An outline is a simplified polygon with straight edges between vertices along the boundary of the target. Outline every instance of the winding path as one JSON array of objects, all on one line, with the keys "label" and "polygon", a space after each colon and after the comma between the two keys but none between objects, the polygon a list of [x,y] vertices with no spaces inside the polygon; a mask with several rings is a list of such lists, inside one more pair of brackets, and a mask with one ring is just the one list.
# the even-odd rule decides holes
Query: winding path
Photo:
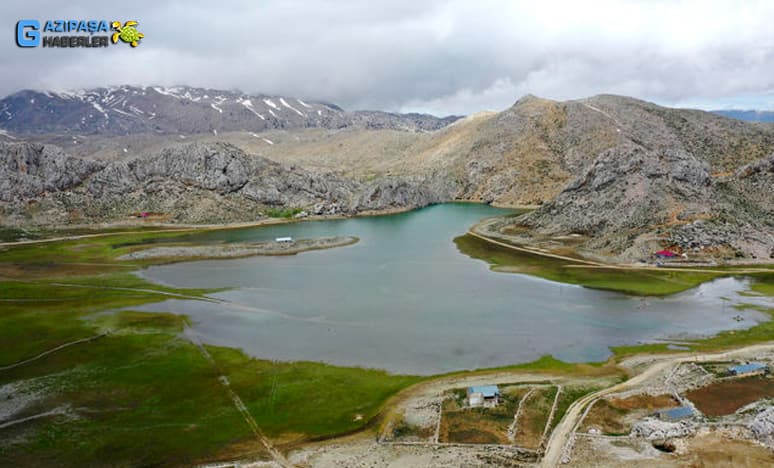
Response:
[{"label": "winding path", "polygon": [[0,371],[6,371],[26,364],[35,361],[53,353],[74,345],[93,341],[103,337],[109,334],[109,331],[97,335],[65,343],[56,347],[43,352],[33,357],[20,361],[16,363],[0,367]]},{"label": "winding path", "polygon": [[642,372],[626,381],[585,396],[572,403],[561,420],[552,433],[546,446],[541,466],[546,467],[555,467],[569,459],[575,432],[581,423],[586,407],[604,396],[622,391],[639,385],[654,377],[671,366],[688,362],[701,362],[727,359],[739,354],[745,354],[758,351],[774,350],[774,343],[767,343],[740,348],[724,352],[709,354],[696,354],[673,357],[666,360],[656,362]]},{"label": "winding path", "polygon": [[543,250],[519,246],[506,242],[500,241],[479,233],[475,232],[477,225],[468,230],[467,234],[489,243],[512,250],[545,257],[571,262],[573,263],[564,266],[568,268],[596,268],[601,269],[624,270],[664,271],[709,273],[729,275],[740,275],[754,273],[769,273],[774,272],[772,268],[743,266],[730,270],[721,270],[709,268],[693,267],[675,267],[628,264],[609,264],[551,253]]}]

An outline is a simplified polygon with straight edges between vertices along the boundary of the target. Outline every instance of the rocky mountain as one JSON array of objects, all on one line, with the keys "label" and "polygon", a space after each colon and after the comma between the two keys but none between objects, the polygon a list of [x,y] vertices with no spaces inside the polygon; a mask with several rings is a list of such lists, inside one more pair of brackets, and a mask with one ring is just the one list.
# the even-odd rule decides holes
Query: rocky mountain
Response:
[{"label": "rocky mountain", "polygon": [[141,212],[160,213],[168,220],[179,222],[220,222],[257,219],[263,216],[267,207],[304,208],[311,214],[344,214],[416,207],[448,200],[449,195],[441,193],[428,181],[391,178],[362,182],[329,174],[317,174],[297,167],[287,166],[256,156],[249,155],[228,143],[192,144],[174,147],[146,157],[105,163],[69,156],[56,147],[31,143],[0,143],[0,215],[4,225],[27,224],[58,224],[120,219]]},{"label": "rocky mountain", "polygon": [[713,113],[727,117],[745,121],[758,122],[774,122],[774,111],[743,110],[714,110]]},{"label": "rocky mountain", "polygon": [[712,173],[725,173],[764,157],[774,151],[774,126],[733,120],[702,111],[666,108],[635,99],[608,94],[585,99],[561,102],[526,95],[505,111],[474,114],[433,132],[421,134],[387,131],[304,132],[269,136],[274,144],[268,145],[250,137],[239,142],[272,159],[306,166],[323,167],[331,171],[344,170],[358,176],[422,174],[445,180],[457,188],[457,198],[503,205],[539,205],[551,200],[604,151],[629,143],[655,149],[680,149],[695,155],[708,163]]},{"label": "rocky mountain", "polygon": [[665,247],[696,256],[734,257],[774,259],[774,173],[770,170],[774,156],[774,126],[748,123],[727,119],[700,111],[669,109],[631,99],[612,96],[599,96],[591,99],[560,104],[570,113],[583,106],[607,118],[609,125],[590,124],[590,114],[572,124],[587,138],[595,135],[603,135],[591,151],[577,151],[577,139],[564,139],[559,161],[567,165],[573,177],[558,194],[535,211],[514,221],[513,225],[529,228],[529,237],[561,237],[572,235],[585,239],[579,247],[623,262],[649,256],[654,251]]},{"label": "rocky mountain", "polygon": [[739,121],[697,110],[667,108],[623,96],[602,95],[586,99],[561,102],[526,96],[504,112],[476,114],[431,133],[409,135],[393,132],[350,132],[305,134],[281,140],[261,152],[271,158],[308,166],[326,165],[327,169],[343,168],[361,177],[388,174],[406,176],[419,174],[442,185],[456,199],[508,205],[532,205],[539,208],[532,214],[500,226],[505,232],[529,231],[524,243],[545,242],[547,246],[561,244],[564,237],[572,235],[573,247],[624,262],[649,257],[654,251],[669,248],[698,255],[725,257],[768,258],[774,245],[774,185],[767,171],[757,169],[752,176],[743,176],[751,167],[764,168],[774,150],[774,125]]},{"label": "rocky mountain", "polygon": [[529,237],[564,237],[570,235],[587,240],[580,245],[585,250],[624,261],[647,258],[655,251],[666,248],[695,257],[705,257],[769,259],[774,256],[774,155],[744,166],[733,173],[713,176],[710,164],[705,160],[681,149],[654,150],[630,142],[605,151],[554,199],[513,224],[530,227]]},{"label": "rocky mountain", "polygon": [[187,87],[147,87],[120,86],[68,92],[22,90],[0,100],[0,130],[18,135],[62,134],[73,135],[83,134],[122,135],[145,133],[174,134],[191,134],[236,131],[258,132],[270,129],[289,129],[315,127],[333,129],[352,127],[363,128],[388,128],[411,131],[428,131],[440,128],[454,121],[457,117],[438,118],[430,115],[414,114],[407,115],[365,111],[346,112],[336,105],[281,96],[249,95],[241,92]]},{"label": "rocky mountain", "polygon": [[[253,220],[269,206],[302,209],[317,213],[355,213],[413,207],[450,200],[467,200],[511,206],[535,205],[533,213],[501,222],[498,233],[519,241],[561,246],[566,238],[573,238],[572,247],[591,255],[625,261],[642,258],[663,247],[703,256],[768,259],[774,252],[774,176],[771,170],[774,147],[774,125],[734,120],[704,111],[666,108],[632,98],[604,95],[562,102],[526,96],[504,111],[484,113],[437,125],[419,116],[378,113],[346,113],[334,106],[304,102],[308,107],[283,99],[267,98],[291,118],[303,118],[286,104],[307,115],[320,113],[340,123],[246,131],[197,132],[188,136],[149,134],[79,136],[66,151],[80,150],[85,159],[68,156],[54,147],[33,143],[3,143],[0,194],[1,214],[15,223],[110,219],[141,211],[166,213],[176,221]],[[162,95],[176,106],[192,106],[191,117],[179,120],[196,131],[200,115],[220,116],[211,104],[225,110],[246,110],[242,95],[213,103],[209,93],[167,95],[146,87],[145,96]],[[267,108],[254,105],[257,99],[249,98],[252,108],[263,115]],[[87,98],[80,103],[96,111]],[[254,121],[265,122],[248,110]],[[124,104],[112,101],[116,111]]]}]

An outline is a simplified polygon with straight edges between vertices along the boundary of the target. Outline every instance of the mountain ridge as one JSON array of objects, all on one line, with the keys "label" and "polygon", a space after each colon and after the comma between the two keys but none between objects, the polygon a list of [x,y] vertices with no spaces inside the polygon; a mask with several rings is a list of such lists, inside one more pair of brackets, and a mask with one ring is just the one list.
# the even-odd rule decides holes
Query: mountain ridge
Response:
[{"label": "mountain ridge", "polygon": [[276,96],[183,86],[172,87],[150,86],[117,86],[69,91],[22,90],[0,99],[0,129],[19,135],[37,135],[50,133],[120,135],[143,133],[174,134],[192,134],[223,131],[255,131],[315,127],[334,129],[350,127],[377,128],[391,128],[409,131],[428,131],[443,127],[456,120],[457,116],[437,117],[426,114],[401,114],[378,111],[345,111],[337,105],[285,96]]},{"label": "mountain ridge", "polygon": [[710,112],[727,117],[745,121],[756,122],[765,122],[769,123],[774,122],[774,111],[766,110],[742,109],[728,109],[724,110],[714,110]]},{"label": "mountain ridge", "polygon": [[[118,141],[102,150],[115,156],[96,160],[98,176],[87,175],[88,185],[60,188],[55,182],[25,181],[34,194],[18,203],[4,202],[5,218],[20,224],[34,214],[39,224],[51,219],[66,223],[75,207],[95,208],[78,219],[106,219],[140,210],[169,212],[175,221],[200,222],[213,219],[252,220],[267,206],[346,214],[413,208],[432,203],[460,200],[508,206],[538,206],[534,213],[505,220],[493,235],[513,235],[509,241],[558,245],[563,237],[580,235],[577,250],[623,263],[645,257],[652,251],[668,248],[708,257],[763,259],[774,255],[774,174],[770,169],[774,152],[774,125],[739,121],[700,110],[667,108],[633,98],[607,94],[561,102],[527,95],[502,112],[476,114],[430,131],[361,124],[339,128],[301,127],[202,134],[173,142],[168,135],[155,135],[146,146],[127,152],[125,145],[135,144],[141,135],[95,137],[94,148]],[[220,193],[217,184],[201,185],[195,174],[182,172],[181,164],[202,168],[206,180],[225,176],[201,161],[227,157],[241,161],[247,181],[240,188]],[[159,170],[153,173],[126,169],[126,165],[138,160]],[[25,180],[17,166],[5,165],[7,180]],[[95,196],[93,180],[97,180],[117,195]],[[87,138],[69,147],[78,150],[91,144]],[[30,192],[5,185],[6,194]],[[67,165],[55,158],[50,172]],[[48,203],[48,212],[35,205],[40,199]],[[76,204],[67,201],[66,193],[75,193]],[[49,191],[36,192],[41,185],[54,187]],[[184,197],[185,187],[195,187]]]}]

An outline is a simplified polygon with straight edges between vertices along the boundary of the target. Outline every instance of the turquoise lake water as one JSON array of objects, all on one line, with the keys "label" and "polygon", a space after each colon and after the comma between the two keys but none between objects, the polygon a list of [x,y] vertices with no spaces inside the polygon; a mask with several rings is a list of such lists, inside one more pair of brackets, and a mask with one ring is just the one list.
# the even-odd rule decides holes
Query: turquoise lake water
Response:
[{"label": "turquoise lake water", "polygon": [[[501,215],[508,211],[477,204],[444,204],[395,215],[297,223],[267,227],[201,233],[186,239],[201,241],[255,241],[290,235],[296,238],[353,234],[361,239],[356,245],[289,256],[201,261],[150,267],[137,273],[148,280],[178,287],[233,288],[213,295],[229,303],[215,304],[198,301],[172,300],[144,306],[140,310],[182,313],[191,316],[195,331],[208,343],[239,348],[258,358],[282,360],[313,360],[335,364],[380,368],[399,373],[432,374],[456,370],[492,367],[529,361],[548,353],[567,361],[597,361],[609,357],[609,346],[672,338],[707,335],[723,330],[749,327],[765,317],[757,311],[735,311],[734,303],[766,300],[741,297],[737,292],[748,288],[747,279],[723,278],[666,298],[641,298],[569,285],[520,274],[491,272],[487,264],[460,253],[452,241],[483,217]],[[746,319],[740,323],[732,318],[739,313]]]}]

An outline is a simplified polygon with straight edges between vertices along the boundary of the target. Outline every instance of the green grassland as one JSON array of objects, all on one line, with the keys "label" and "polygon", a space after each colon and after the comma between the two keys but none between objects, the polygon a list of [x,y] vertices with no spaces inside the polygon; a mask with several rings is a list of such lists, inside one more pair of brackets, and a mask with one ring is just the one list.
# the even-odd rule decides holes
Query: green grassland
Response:
[{"label": "green grassland", "polygon": [[225,374],[265,434],[276,437],[292,434],[304,439],[334,435],[363,428],[378,414],[387,399],[401,389],[421,379],[410,376],[394,376],[382,371],[338,367],[308,362],[282,363],[253,359],[234,349],[208,347],[216,365],[207,360],[195,345],[182,334],[187,318],[182,315],[130,311],[133,306],[163,301],[173,294],[204,298],[215,290],[171,288],[149,283],[130,273],[144,262],[119,262],[115,259],[143,242],[180,233],[139,233],[17,246],[0,250],[0,368],[22,362],[61,345],[107,333],[91,341],[70,345],[43,357],[0,372],[0,387],[11,385],[10,398],[24,399],[24,395],[34,395],[34,402],[11,419],[34,418],[28,421],[0,428],[0,466],[56,465],[61,466],[176,466],[247,455],[260,458],[266,455],[218,378]]},{"label": "green grassland", "polygon": [[[654,296],[664,296],[687,290],[718,277],[733,275],[740,267],[712,268],[718,272],[676,271],[668,270],[650,270],[591,268],[565,260],[556,259],[514,250],[495,245],[470,235],[463,235],[453,240],[462,253],[489,263],[497,271],[527,274],[563,283],[573,284],[595,289],[614,291],[633,295]],[[774,288],[758,291],[766,294],[774,295]]]},{"label": "green grassland", "polygon": [[259,426],[269,436],[277,437],[289,433],[299,433],[312,438],[348,433],[361,427],[376,416],[384,402],[399,390],[420,381],[421,377],[392,375],[380,370],[338,367],[320,363],[306,362],[281,362],[253,359],[234,349],[208,346],[210,353],[229,379],[232,387],[244,401]]},{"label": "green grassland", "polygon": [[214,367],[182,333],[187,319],[181,315],[133,312],[103,312],[166,299],[152,290],[197,296],[209,291],[166,289],[124,274],[108,274],[99,277],[71,278],[70,282],[98,284],[100,288],[137,288],[143,291],[118,289],[92,289],[40,282],[0,281],[0,343],[0,367],[22,361],[53,347],[108,331],[107,335],[86,343],[70,346],[38,360],[0,372],[0,385],[15,383],[22,393],[36,393],[36,403],[16,419],[66,407],[66,413],[0,429],[0,466],[17,466],[53,463],[63,467],[87,464],[120,465],[177,465],[215,459],[222,453],[244,453],[260,457],[263,451],[217,378],[226,374],[262,429],[271,437],[293,432],[308,437],[332,435],[361,428],[377,415],[385,401],[398,390],[420,380],[416,377],[394,376],[381,371],[337,367],[311,362],[281,363],[252,359],[235,350],[215,347],[208,348],[216,363]]},{"label": "green grassland", "polygon": [[[260,458],[266,455],[218,379],[226,375],[262,431],[282,445],[361,430],[375,420],[392,396],[424,378],[389,374],[378,370],[339,367],[309,362],[274,362],[251,358],[236,349],[207,347],[215,363],[209,362],[183,332],[188,319],[182,315],[131,311],[133,307],[167,300],[170,294],[205,299],[216,290],[171,288],[146,282],[131,272],[152,261],[117,261],[117,257],[158,239],[180,236],[180,232],[138,232],[0,248],[0,368],[31,359],[48,350],[79,340],[97,337],[14,367],[0,370],[0,392],[5,391],[8,401],[0,401],[0,415],[11,399],[31,398],[33,403],[11,419],[33,418],[25,422],[0,426],[0,466],[175,466],[248,456]],[[527,258],[522,266],[528,273],[570,283],[636,293],[673,292],[709,279],[713,276],[656,274],[638,278],[613,272],[591,272]],[[568,364],[548,356],[534,362],[505,367],[501,370],[573,375],[619,375],[622,371],[609,364]],[[709,349],[770,340],[774,333],[772,322],[765,322],[746,331],[728,332],[691,345],[691,349]],[[512,253],[482,248],[459,237],[456,244],[465,250],[475,249],[476,257],[499,264],[516,263]],[[751,290],[758,294],[773,294],[774,274],[757,276]],[[618,356],[660,348],[624,347],[614,349]]]},{"label": "green grassland", "polygon": [[[14,383],[17,389],[12,395],[17,398],[26,393],[35,395],[35,403],[16,419],[61,408],[64,413],[1,429],[0,461],[3,466],[30,466],[51,463],[62,467],[97,463],[121,465],[161,464],[166,465],[190,462],[211,456],[223,447],[248,438],[250,434],[232,403],[223,393],[212,367],[189,341],[180,337],[185,317],[165,314],[123,312],[112,314],[97,314],[102,311],[157,301],[165,298],[150,292],[137,292],[125,290],[98,290],[41,283],[6,282],[0,282],[3,300],[0,304],[0,365],[4,366],[30,358],[53,347],[108,331],[107,335],[89,342],[64,348],[41,359],[0,372],[0,385]],[[102,284],[126,285],[126,278],[107,276],[100,278]],[[150,290],[158,287],[149,284],[144,287]]]}]

